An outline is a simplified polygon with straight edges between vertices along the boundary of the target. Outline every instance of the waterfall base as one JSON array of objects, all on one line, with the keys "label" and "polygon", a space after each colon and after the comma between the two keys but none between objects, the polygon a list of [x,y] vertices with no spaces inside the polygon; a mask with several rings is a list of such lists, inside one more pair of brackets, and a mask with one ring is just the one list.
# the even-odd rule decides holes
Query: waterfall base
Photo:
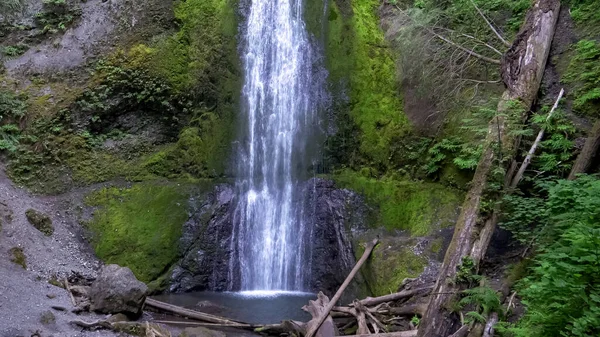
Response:
[{"label": "waterfall base", "polygon": [[[168,292],[213,291],[237,291],[241,289],[240,274],[230,269],[230,260],[232,255],[230,242],[233,228],[233,217],[236,203],[234,189],[228,185],[217,185],[213,191],[192,201],[196,208],[189,220],[184,227],[183,235],[180,241],[180,259],[172,269]],[[307,199],[304,204],[309,205],[305,211],[312,227],[311,243],[313,252],[309,264],[305,269],[307,284],[306,288],[294,290],[311,292],[322,291],[329,295],[335,292],[355,263],[354,253],[352,247],[352,236],[364,230],[364,221],[367,211],[362,199],[354,192],[335,188],[334,183],[325,179],[313,178],[301,184],[300,188],[305,189],[304,194]],[[358,286],[353,289],[349,289],[348,293],[358,295]]]},{"label": "waterfall base", "polygon": [[308,301],[316,298],[316,295],[308,293],[296,292],[259,293],[233,292],[194,292],[196,293],[176,294],[169,294],[156,296],[155,299],[183,307],[237,320],[254,324],[274,324],[289,319],[301,321],[306,321],[310,319],[310,315],[301,310],[302,306],[308,303]]}]

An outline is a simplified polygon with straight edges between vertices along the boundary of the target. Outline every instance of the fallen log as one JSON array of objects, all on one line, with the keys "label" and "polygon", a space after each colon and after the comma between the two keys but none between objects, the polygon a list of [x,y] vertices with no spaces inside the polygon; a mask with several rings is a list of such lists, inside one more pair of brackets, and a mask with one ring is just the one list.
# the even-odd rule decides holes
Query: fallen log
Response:
[{"label": "fallen log", "polygon": [[222,324],[227,325],[242,327],[247,326],[248,324],[213,315],[193,310],[188,309],[156,300],[150,298],[146,298],[145,306],[171,313],[184,317],[198,320],[210,323]]},{"label": "fallen log", "polygon": [[419,337],[444,337],[450,335],[455,329],[456,320],[448,309],[448,305],[461,286],[456,280],[459,267],[465,259],[470,259],[477,268],[488,247],[490,238],[495,226],[495,221],[485,221],[483,229],[480,214],[481,206],[490,176],[498,164],[504,169],[513,157],[515,150],[516,136],[511,131],[512,124],[522,121],[537,97],[550,49],[560,8],[560,0],[534,0],[526,19],[509,50],[505,53],[502,59],[501,73],[506,89],[498,103],[497,114],[489,123],[487,136],[483,146],[483,151],[459,216],[456,223],[452,240],[448,248],[426,312],[419,324]]},{"label": "fallen log", "polygon": [[344,291],[350,283],[370,255],[372,251],[377,244],[379,240],[375,239],[366,247],[365,251],[350,273],[335,294],[331,300],[324,309],[320,316],[314,320],[314,324],[309,323],[308,331],[305,337],[314,337],[317,331],[321,326],[326,319],[331,319],[329,314],[332,309],[341,297]]},{"label": "fallen log", "polygon": [[[331,303],[328,297],[321,292],[319,292],[315,301],[311,300],[308,305],[303,306],[303,310],[311,314],[312,319],[303,326],[307,329],[302,333],[304,334],[312,329],[317,337],[331,337],[337,335],[336,327],[331,316],[329,314],[330,309],[329,308]],[[323,321],[319,323],[320,318],[325,317]],[[321,325],[317,326],[317,324]]]},{"label": "fallen log", "polygon": [[211,323],[192,321],[184,321],[162,320],[153,320],[153,322],[161,324],[170,325],[177,325],[192,326],[205,327],[224,328],[231,327],[229,328],[255,329],[259,329],[267,326],[265,325],[261,325],[241,324],[235,325],[225,324]]},{"label": "fallen log", "polygon": [[411,297],[417,295],[421,293],[429,292],[434,286],[432,285],[427,286],[415,289],[402,291],[400,292],[382,296],[373,298],[368,296],[366,299],[360,300],[360,303],[365,306],[374,306],[385,302],[389,302],[396,301],[402,299]]},{"label": "fallen log", "polygon": [[[417,315],[422,316],[427,308],[427,303],[421,303],[419,304],[414,304],[405,306],[397,307],[391,307],[389,306],[372,308],[368,308],[368,312],[375,314],[407,316],[413,315]],[[337,317],[345,317],[354,316],[354,307],[349,307],[337,306],[332,309],[332,316]]]},{"label": "fallen log", "polygon": [[344,337],[413,337],[417,336],[417,330],[412,330],[408,331],[402,331],[386,333],[370,334],[362,334],[343,336]]}]

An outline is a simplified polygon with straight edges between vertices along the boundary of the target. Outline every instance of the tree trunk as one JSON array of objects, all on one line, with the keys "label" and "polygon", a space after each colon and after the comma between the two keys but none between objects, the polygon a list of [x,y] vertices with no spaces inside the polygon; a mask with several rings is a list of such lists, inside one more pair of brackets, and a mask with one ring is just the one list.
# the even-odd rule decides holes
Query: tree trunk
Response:
[{"label": "tree trunk", "polygon": [[570,180],[574,180],[578,174],[586,173],[591,163],[598,151],[600,147],[600,118],[595,123],[586,140],[585,144],[577,158],[568,178]]},{"label": "tree trunk", "polygon": [[[536,0],[529,12],[524,24],[511,47],[502,58],[502,77],[507,87],[498,105],[498,114],[490,123],[484,150],[456,225],[452,241],[448,249],[429,303],[427,311],[419,325],[418,337],[445,337],[452,334],[455,322],[447,308],[449,301],[460,289],[456,282],[457,267],[461,264],[464,258],[469,257],[480,230],[478,219],[482,195],[497,155],[497,147],[501,146],[503,151],[512,157],[515,139],[506,129],[510,120],[507,116],[513,107],[512,101],[519,100],[523,107],[523,114],[527,113],[537,95],[548,56],[559,12],[560,4],[559,0]],[[485,253],[489,239],[479,249]]]}]

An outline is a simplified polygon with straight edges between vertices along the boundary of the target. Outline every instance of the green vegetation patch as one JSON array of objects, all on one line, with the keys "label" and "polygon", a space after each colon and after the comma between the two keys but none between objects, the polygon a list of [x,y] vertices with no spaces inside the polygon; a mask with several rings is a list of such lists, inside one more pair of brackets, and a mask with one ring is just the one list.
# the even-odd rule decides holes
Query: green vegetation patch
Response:
[{"label": "green vegetation patch", "polygon": [[399,180],[386,177],[378,179],[363,176],[354,172],[345,169],[332,177],[340,187],[351,189],[364,195],[369,202],[378,207],[379,211],[378,223],[388,229],[408,230],[413,236],[424,236],[429,234],[434,230],[453,225],[462,199],[462,193],[456,190],[445,187],[440,184]]},{"label": "green vegetation patch", "polygon": [[[345,8],[347,2],[337,1],[330,3],[326,47],[326,65],[330,75],[331,90],[342,100],[345,95],[349,96],[349,104],[336,104],[335,108],[340,116],[349,111],[349,120],[340,122],[352,123],[358,128],[359,148],[347,148],[348,151],[360,151],[361,165],[368,165],[384,169],[390,166],[390,155],[395,141],[410,131],[408,121],[402,110],[402,103],[396,78],[396,66],[391,52],[384,38],[383,32],[379,26],[379,18],[377,14],[379,0],[362,0],[360,1],[351,1],[351,8]],[[349,133],[338,135],[351,140],[355,135]],[[339,129],[345,129],[342,124]]]},{"label": "green vegetation patch", "polygon": [[389,294],[397,291],[402,282],[406,278],[412,278],[421,274],[427,265],[427,258],[416,254],[411,250],[415,242],[408,242],[395,238],[388,237],[381,240],[378,246],[374,249],[372,254],[366,265],[363,273],[366,277],[368,285],[371,291],[373,296],[379,296]]},{"label": "green vegetation patch", "polygon": [[600,108],[600,43],[590,40],[583,40],[578,42],[575,46],[575,53],[568,68],[563,80],[565,82],[573,84],[573,91],[570,93],[574,100],[573,108],[581,114],[597,117],[600,116],[598,112]]},{"label": "green vegetation patch", "polygon": [[170,183],[139,183],[130,188],[123,188],[111,187],[94,192],[86,197],[87,205],[99,207],[94,213],[94,217],[89,223],[89,228],[93,235],[92,244],[96,253],[105,263],[116,264],[129,267],[140,281],[149,282],[160,276],[177,258],[178,247],[177,242],[181,234],[183,224],[188,219],[187,206],[189,194],[189,185]]},{"label": "green vegetation patch", "polygon": [[50,236],[54,233],[54,229],[51,218],[47,214],[37,211],[33,209],[28,209],[25,214],[28,220],[35,228],[41,232],[46,236]]},{"label": "green vegetation patch", "polygon": [[11,259],[11,263],[12,262],[20,266],[24,269],[27,269],[26,255],[24,253],[23,249],[19,247],[14,247],[9,250],[10,255],[12,255]]}]

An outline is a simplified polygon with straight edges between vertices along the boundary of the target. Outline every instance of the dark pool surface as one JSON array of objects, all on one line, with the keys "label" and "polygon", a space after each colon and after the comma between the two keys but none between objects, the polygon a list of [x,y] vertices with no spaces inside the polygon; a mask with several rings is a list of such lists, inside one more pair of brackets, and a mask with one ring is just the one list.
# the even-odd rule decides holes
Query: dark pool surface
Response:
[{"label": "dark pool surface", "polygon": [[203,292],[180,294],[171,294],[152,296],[157,300],[192,309],[252,324],[265,324],[278,323],[283,320],[295,320],[306,321],[310,319],[310,315],[300,309],[310,300],[316,298],[316,294],[297,292],[250,291],[252,292],[226,292],[222,293],[212,292]]}]

